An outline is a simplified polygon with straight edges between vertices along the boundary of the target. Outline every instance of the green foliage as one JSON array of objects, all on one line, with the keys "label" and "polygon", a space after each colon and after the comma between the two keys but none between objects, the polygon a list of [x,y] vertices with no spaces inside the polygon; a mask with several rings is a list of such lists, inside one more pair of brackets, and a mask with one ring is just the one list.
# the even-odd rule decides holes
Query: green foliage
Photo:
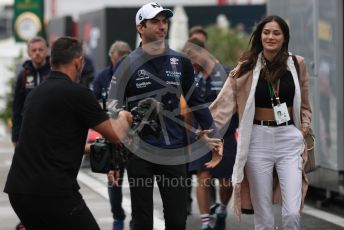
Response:
[{"label": "green foliage", "polygon": [[222,63],[226,66],[231,67],[235,67],[241,55],[248,47],[249,40],[249,36],[243,32],[238,28],[220,28],[216,26],[210,26],[206,28],[208,35],[207,47],[212,55]]},{"label": "green foliage", "polygon": [[0,112],[0,119],[4,121],[4,123],[9,124],[7,125],[11,126],[12,108],[13,102],[14,90],[13,90],[15,82],[15,78],[10,78],[7,83],[7,87],[11,88],[10,89],[6,94],[6,95],[1,98],[5,100],[5,108],[1,111]]}]

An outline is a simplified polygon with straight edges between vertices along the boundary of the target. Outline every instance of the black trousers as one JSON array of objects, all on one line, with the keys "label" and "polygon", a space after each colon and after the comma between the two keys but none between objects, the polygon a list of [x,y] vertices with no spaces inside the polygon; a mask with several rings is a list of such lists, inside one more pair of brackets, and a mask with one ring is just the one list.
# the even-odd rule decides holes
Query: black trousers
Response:
[{"label": "black trousers", "polygon": [[95,219],[82,198],[79,192],[74,192],[73,194],[66,196],[44,196],[21,194],[9,194],[9,199],[13,208],[20,220],[24,225],[26,229],[31,230],[48,229],[55,230],[73,230],[77,229],[90,230],[100,230],[100,229]]},{"label": "black trousers", "polygon": [[187,210],[187,196],[186,165],[161,165],[149,162],[134,155],[128,160],[127,169],[131,195],[132,215],[135,230],[153,230],[153,195],[154,181],[156,181],[158,186],[163,204],[163,208],[165,221],[165,230],[185,230],[186,226]]}]

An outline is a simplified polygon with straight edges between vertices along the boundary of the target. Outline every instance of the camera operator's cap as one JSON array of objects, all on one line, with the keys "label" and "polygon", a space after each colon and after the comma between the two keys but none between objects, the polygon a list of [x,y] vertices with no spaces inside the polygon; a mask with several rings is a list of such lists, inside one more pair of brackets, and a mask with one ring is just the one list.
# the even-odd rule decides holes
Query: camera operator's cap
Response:
[{"label": "camera operator's cap", "polygon": [[169,9],[165,9],[161,6],[158,4],[154,2],[152,2],[142,6],[138,11],[136,15],[136,25],[138,25],[144,20],[153,18],[160,13],[163,12],[164,14],[167,18],[171,18],[173,16],[173,12]]}]

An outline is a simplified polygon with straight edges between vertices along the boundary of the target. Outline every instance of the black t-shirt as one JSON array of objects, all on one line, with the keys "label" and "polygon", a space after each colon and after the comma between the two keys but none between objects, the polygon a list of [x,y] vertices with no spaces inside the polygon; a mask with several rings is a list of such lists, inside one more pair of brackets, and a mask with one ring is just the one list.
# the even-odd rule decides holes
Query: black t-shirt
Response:
[{"label": "black t-shirt", "polygon": [[32,91],[25,102],[23,120],[19,141],[15,151],[11,168],[9,172],[4,192],[11,193],[46,195],[68,195],[71,191],[79,189],[76,178],[79,170],[84,150],[88,129],[95,126],[108,119],[107,115],[101,108],[92,92],[87,88],[70,80],[67,76],[59,72],[51,72],[50,77],[43,83]]},{"label": "black t-shirt", "polygon": [[[292,75],[290,71],[286,71],[286,72],[280,79],[279,94],[280,102],[282,103],[286,102],[287,107],[291,107],[293,106],[293,102],[295,91],[295,86]],[[257,85],[255,95],[255,105],[256,107],[265,108],[272,108],[271,99],[268,86],[267,81],[260,76]],[[274,103],[276,106],[277,102],[274,95],[273,100],[274,98]]]}]

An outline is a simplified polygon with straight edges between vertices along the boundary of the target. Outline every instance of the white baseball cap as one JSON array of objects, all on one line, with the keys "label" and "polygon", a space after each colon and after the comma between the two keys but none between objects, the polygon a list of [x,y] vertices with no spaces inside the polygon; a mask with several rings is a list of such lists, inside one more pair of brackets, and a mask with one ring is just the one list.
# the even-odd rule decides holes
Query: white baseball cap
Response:
[{"label": "white baseball cap", "polygon": [[169,9],[165,9],[160,5],[158,3],[152,2],[142,6],[138,11],[136,15],[136,25],[139,25],[143,20],[147,19],[151,19],[153,18],[160,13],[163,12],[167,18],[171,18],[173,16],[173,12]]}]

